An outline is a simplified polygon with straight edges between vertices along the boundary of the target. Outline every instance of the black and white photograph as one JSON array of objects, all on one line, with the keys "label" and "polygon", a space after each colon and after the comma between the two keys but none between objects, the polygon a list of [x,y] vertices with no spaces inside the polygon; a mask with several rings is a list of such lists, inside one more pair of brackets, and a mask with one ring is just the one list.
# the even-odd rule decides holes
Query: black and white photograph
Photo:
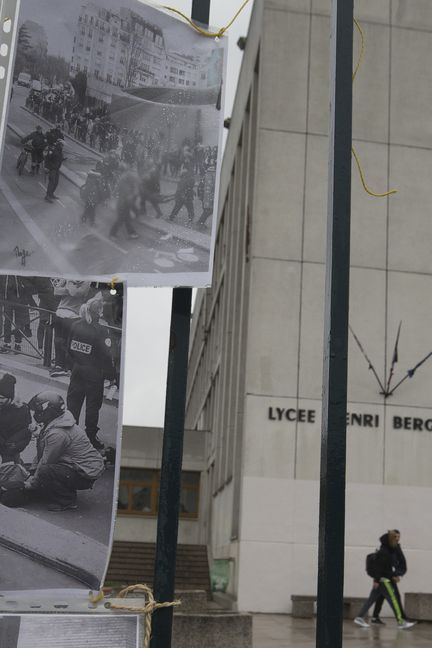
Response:
[{"label": "black and white photograph", "polygon": [[2,648],[89,648],[138,648],[139,642],[139,618],[135,615],[74,615],[58,614],[54,615],[40,614],[24,614],[22,615],[0,615],[0,644]]},{"label": "black and white photograph", "polygon": [[116,458],[120,456],[122,385],[123,284],[108,284],[77,279],[2,275],[0,279],[0,591],[65,590],[98,589],[103,581],[111,548],[117,497],[118,469]]},{"label": "black and white photograph", "polygon": [[26,275],[57,274],[68,277],[91,276],[104,281],[115,275],[133,285],[164,286],[205,286],[211,283],[212,257],[217,211],[217,199],[222,135],[226,38],[205,38],[178,17],[135,0],[21,0],[16,31],[15,60],[8,91],[9,112],[5,129],[0,189],[3,230],[0,246],[0,271]]}]

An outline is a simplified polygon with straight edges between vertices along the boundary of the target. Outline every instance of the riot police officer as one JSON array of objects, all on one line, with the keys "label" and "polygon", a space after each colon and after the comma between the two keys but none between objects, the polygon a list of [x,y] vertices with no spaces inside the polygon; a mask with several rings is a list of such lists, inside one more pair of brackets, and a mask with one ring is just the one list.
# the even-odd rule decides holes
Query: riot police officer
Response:
[{"label": "riot police officer", "polygon": [[68,341],[68,352],[72,361],[72,373],[67,395],[67,406],[74,416],[78,425],[83,403],[86,402],[85,421],[85,428],[87,436],[97,450],[104,450],[104,445],[97,437],[99,417],[99,412],[103,402],[105,378],[112,379],[116,376],[111,352],[112,342],[108,329],[99,323],[103,308],[103,299],[100,293],[82,306],[80,312],[81,319],[72,326]]}]

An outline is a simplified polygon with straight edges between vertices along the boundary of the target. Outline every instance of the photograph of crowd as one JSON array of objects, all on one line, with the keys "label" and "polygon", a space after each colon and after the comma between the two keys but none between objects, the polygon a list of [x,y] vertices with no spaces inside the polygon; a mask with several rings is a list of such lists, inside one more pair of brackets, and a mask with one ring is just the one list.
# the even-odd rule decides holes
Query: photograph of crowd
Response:
[{"label": "photograph of crowd", "polygon": [[120,436],[119,408],[121,381],[123,285],[57,278],[2,275],[0,279],[0,591],[37,589],[42,582],[44,588],[76,589],[84,586],[97,588],[102,581],[108,562],[117,497],[116,460]]},{"label": "photograph of crowd", "polygon": [[0,647],[5,648],[89,648],[136,648],[139,644],[139,618],[135,615],[96,615],[36,614],[8,615],[0,615]]},{"label": "photograph of crowd", "polygon": [[204,38],[179,19],[136,0],[85,0],[77,3],[66,0],[22,0],[19,14],[15,64],[12,79],[0,185],[0,207],[4,219],[3,240],[0,246],[0,269],[5,272],[60,273],[64,276],[91,276],[105,279],[115,274],[141,285],[209,285],[223,119],[225,39]]}]

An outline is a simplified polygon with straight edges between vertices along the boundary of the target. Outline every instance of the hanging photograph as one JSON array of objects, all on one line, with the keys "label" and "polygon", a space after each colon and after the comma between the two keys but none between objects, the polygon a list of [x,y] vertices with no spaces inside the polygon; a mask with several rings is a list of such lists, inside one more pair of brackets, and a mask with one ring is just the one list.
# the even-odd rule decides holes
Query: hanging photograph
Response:
[{"label": "hanging photograph", "polygon": [[123,284],[110,285],[82,280],[2,275],[0,279],[0,592],[58,589],[70,590],[99,588],[106,572],[111,547],[117,499],[118,468],[116,459],[120,454],[123,311]]},{"label": "hanging photograph", "polygon": [[3,156],[0,183],[0,207],[3,227],[0,248],[0,271],[28,275],[60,274],[65,277],[90,276],[107,281],[114,275],[134,285],[163,286],[205,286],[211,284],[212,258],[217,212],[218,179],[221,159],[226,39],[206,38],[175,16],[135,0],[21,0],[16,29],[15,62],[11,69],[6,101],[9,105],[7,122],[3,129]]},{"label": "hanging photograph", "polygon": [[90,648],[137,648],[139,644],[139,617],[135,615],[73,615],[57,614],[53,615],[45,614],[0,615],[0,647],[8,648]]}]

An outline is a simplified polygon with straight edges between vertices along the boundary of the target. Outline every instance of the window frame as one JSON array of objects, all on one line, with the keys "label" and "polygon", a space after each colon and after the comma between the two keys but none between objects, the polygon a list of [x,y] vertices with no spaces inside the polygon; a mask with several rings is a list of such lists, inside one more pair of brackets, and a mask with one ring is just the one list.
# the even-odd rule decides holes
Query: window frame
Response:
[{"label": "window frame", "polygon": [[[158,509],[160,474],[160,469],[130,467],[125,466],[120,469],[152,472],[151,476],[146,479],[122,479],[120,470],[119,489],[123,486],[127,486],[128,500],[128,504],[126,509],[122,509],[117,506],[117,515],[122,516],[126,516],[152,518],[158,516]],[[191,491],[196,493],[196,510],[191,512],[185,512],[179,511],[179,515],[180,519],[199,520],[200,499],[201,471],[184,470],[181,475],[197,475],[196,483],[190,484],[181,482],[181,493],[185,491]],[[150,488],[150,511],[145,511],[135,510],[132,508],[133,500],[133,489],[138,487],[145,488]]]}]

